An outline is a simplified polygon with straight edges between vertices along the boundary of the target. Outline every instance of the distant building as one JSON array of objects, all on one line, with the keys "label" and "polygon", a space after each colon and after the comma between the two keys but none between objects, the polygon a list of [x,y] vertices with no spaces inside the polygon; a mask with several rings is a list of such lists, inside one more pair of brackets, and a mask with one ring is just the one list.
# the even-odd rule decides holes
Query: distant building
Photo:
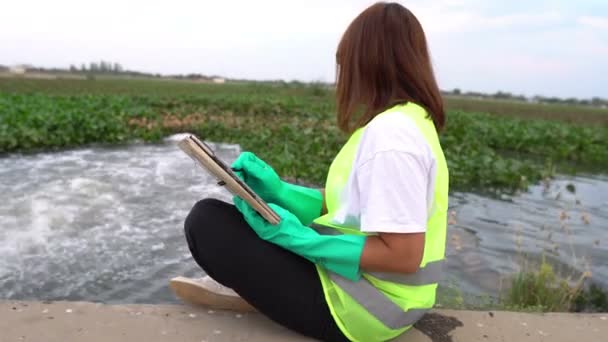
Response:
[{"label": "distant building", "polygon": [[9,68],[9,72],[10,72],[14,74],[25,74],[26,70],[26,68],[25,67],[21,65],[16,65],[18,66],[13,66]]},{"label": "distant building", "polygon": [[225,78],[217,77],[216,77],[212,79],[212,82],[218,84],[224,84],[226,82]]}]

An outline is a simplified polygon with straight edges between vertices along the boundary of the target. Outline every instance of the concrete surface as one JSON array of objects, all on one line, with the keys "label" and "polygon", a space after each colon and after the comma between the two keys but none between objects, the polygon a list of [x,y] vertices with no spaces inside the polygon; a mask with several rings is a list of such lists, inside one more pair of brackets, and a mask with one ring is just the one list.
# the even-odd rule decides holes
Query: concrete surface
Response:
[{"label": "concrete surface", "polygon": [[[286,330],[258,314],[240,314],[207,310],[203,308],[180,305],[109,305],[81,302],[44,302],[0,301],[0,341],[42,341],[47,342],[62,341],[127,341],[131,342],[184,341],[202,342],[227,341],[309,341]],[[608,314],[535,314],[506,312],[435,310],[418,323],[416,327],[396,340],[417,342],[428,341],[440,342],[457,341],[572,341],[581,342],[608,341]]]}]

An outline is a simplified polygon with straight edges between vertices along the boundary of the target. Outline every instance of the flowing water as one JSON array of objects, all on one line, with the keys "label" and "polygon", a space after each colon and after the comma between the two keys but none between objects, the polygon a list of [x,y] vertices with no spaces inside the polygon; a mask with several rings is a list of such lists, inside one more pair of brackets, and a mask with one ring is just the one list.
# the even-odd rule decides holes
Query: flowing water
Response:
[{"label": "flowing water", "polygon": [[[0,299],[82,300],[115,303],[160,303],[177,302],[167,286],[168,279],[176,275],[197,276],[203,275],[190,256],[183,235],[183,221],[191,206],[200,198],[211,196],[229,201],[232,197],[176,146],[177,135],[158,145],[137,144],[112,148],[99,147],[28,155],[11,155],[0,158]],[[446,284],[454,284],[468,294],[497,296],[504,279],[519,270],[518,255],[525,254],[530,261],[544,256],[567,274],[576,274],[590,269],[596,282],[608,285],[608,178],[599,176],[561,177],[547,185],[533,186],[526,194],[496,198],[469,193],[454,193],[451,197],[451,214],[447,244],[448,266]],[[238,146],[211,144],[222,159],[231,162],[240,152]]]}]

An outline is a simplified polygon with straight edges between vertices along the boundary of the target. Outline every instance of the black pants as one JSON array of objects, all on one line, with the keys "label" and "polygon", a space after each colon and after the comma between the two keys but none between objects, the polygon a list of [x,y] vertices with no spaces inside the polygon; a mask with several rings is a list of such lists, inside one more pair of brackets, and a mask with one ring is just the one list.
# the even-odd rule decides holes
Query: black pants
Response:
[{"label": "black pants", "polygon": [[274,321],[290,329],[310,337],[325,341],[348,341],[337,326],[330,312],[324,297],[321,283],[313,263],[280,247],[260,239],[244,220],[241,215],[233,205],[214,199],[204,199],[195,204],[185,221],[185,233],[189,248],[195,261],[202,267],[209,276],[223,285],[231,288],[259,311]]}]

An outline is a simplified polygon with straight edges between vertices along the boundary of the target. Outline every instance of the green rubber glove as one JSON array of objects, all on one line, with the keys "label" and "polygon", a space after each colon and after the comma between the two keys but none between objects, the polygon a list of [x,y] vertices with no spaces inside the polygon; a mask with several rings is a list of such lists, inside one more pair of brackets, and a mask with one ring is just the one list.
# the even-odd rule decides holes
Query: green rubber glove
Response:
[{"label": "green rubber glove", "polygon": [[233,199],[236,207],[242,213],[244,218],[260,238],[280,246],[307,259],[312,262],[351,280],[356,281],[360,279],[361,275],[359,267],[361,254],[366,240],[366,236],[348,235],[322,235],[311,228],[302,224],[294,214],[279,206],[272,203],[268,205],[281,217],[281,222],[276,225],[270,224],[242,199],[235,196]]},{"label": "green rubber glove", "polygon": [[242,152],[232,166],[232,168],[239,177],[255,192],[267,202],[271,203],[275,203],[291,212],[305,225],[309,225],[315,219],[321,215],[323,196],[319,190],[292,184],[282,181],[274,169],[254,154],[250,152]]}]

